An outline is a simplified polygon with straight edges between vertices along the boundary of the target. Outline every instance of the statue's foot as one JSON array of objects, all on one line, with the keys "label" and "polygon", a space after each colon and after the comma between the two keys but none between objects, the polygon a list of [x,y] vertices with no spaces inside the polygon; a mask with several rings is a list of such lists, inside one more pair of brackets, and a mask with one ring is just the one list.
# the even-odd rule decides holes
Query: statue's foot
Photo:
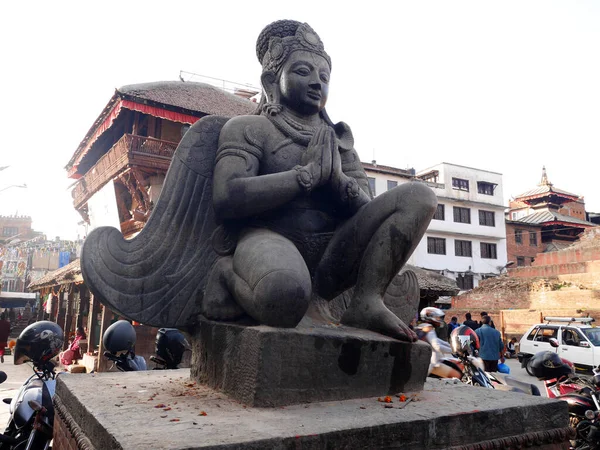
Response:
[{"label": "statue's foot", "polygon": [[360,305],[355,305],[359,302],[353,301],[343,315],[341,321],[342,324],[358,328],[368,329],[397,339],[402,341],[413,342],[417,341],[417,335],[399,318],[384,305],[382,299],[375,299],[371,303],[362,301]]},{"label": "statue's foot", "polygon": [[236,303],[227,286],[227,276],[233,273],[232,262],[231,257],[224,257],[215,263],[207,281],[201,309],[202,314],[207,318],[213,320],[231,320],[236,319],[245,315],[245,311]]}]

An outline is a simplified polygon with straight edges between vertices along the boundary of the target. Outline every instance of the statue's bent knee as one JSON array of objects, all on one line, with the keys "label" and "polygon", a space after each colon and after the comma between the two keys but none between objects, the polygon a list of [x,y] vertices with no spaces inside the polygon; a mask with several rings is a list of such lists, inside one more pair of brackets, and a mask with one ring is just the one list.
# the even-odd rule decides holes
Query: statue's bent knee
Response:
[{"label": "statue's bent knee", "polygon": [[426,212],[431,211],[435,211],[438,202],[435,194],[431,188],[421,182],[409,182],[401,185],[388,192],[396,191],[396,199],[402,206],[406,207],[407,205],[414,210],[418,208],[422,211]]},{"label": "statue's bent knee", "polygon": [[308,308],[311,292],[311,285],[310,278],[293,270],[279,269],[266,274],[254,287],[254,296],[255,314],[261,316],[255,318],[267,325],[281,327],[295,327],[300,321]]}]

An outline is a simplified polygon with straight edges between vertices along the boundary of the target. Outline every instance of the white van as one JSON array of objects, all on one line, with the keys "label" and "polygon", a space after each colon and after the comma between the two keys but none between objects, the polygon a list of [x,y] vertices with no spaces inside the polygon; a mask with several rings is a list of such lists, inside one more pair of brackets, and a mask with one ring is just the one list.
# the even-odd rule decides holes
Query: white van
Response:
[{"label": "white van", "polygon": [[[561,358],[567,359],[575,365],[576,370],[584,372],[591,372],[592,368],[600,366],[600,328],[593,326],[594,318],[544,317],[544,323],[534,325],[523,336],[520,341],[520,350],[517,356],[522,365],[530,375],[529,360],[535,353],[548,350],[557,352]],[[558,340],[559,344],[558,348],[554,348],[549,344],[550,337]]]}]

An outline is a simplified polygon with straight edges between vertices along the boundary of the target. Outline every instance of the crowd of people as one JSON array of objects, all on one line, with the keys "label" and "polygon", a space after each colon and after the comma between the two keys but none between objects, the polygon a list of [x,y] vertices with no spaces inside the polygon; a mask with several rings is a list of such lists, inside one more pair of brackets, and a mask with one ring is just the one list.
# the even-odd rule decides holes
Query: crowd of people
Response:
[{"label": "crowd of people", "polygon": [[435,330],[438,338],[444,341],[449,341],[450,335],[453,330],[464,324],[474,330],[478,337],[480,346],[479,355],[484,362],[485,370],[489,372],[496,372],[498,369],[498,363],[504,363],[506,358],[511,358],[516,356],[516,349],[517,339],[514,337],[505,343],[502,339],[501,333],[497,330],[494,322],[487,312],[481,312],[479,321],[473,320],[471,313],[469,312],[465,314],[465,320],[460,324],[457,316],[452,316],[448,323],[442,320]]}]

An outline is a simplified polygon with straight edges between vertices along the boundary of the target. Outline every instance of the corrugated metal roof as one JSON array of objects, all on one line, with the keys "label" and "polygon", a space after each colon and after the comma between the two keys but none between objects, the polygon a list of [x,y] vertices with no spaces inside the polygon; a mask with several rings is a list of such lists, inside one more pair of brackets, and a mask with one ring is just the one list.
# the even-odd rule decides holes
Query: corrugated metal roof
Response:
[{"label": "corrugated metal roof", "polygon": [[518,200],[522,198],[533,197],[545,195],[554,194],[561,196],[565,196],[570,197],[577,199],[579,198],[579,195],[575,194],[556,188],[551,185],[542,185],[516,196],[515,199]]},{"label": "corrugated metal roof", "polygon": [[513,221],[518,222],[532,224],[541,224],[549,222],[554,222],[558,221],[589,226],[596,226],[593,223],[573,217],[545,210],[547,211],[542,211],[531,214]]}]

